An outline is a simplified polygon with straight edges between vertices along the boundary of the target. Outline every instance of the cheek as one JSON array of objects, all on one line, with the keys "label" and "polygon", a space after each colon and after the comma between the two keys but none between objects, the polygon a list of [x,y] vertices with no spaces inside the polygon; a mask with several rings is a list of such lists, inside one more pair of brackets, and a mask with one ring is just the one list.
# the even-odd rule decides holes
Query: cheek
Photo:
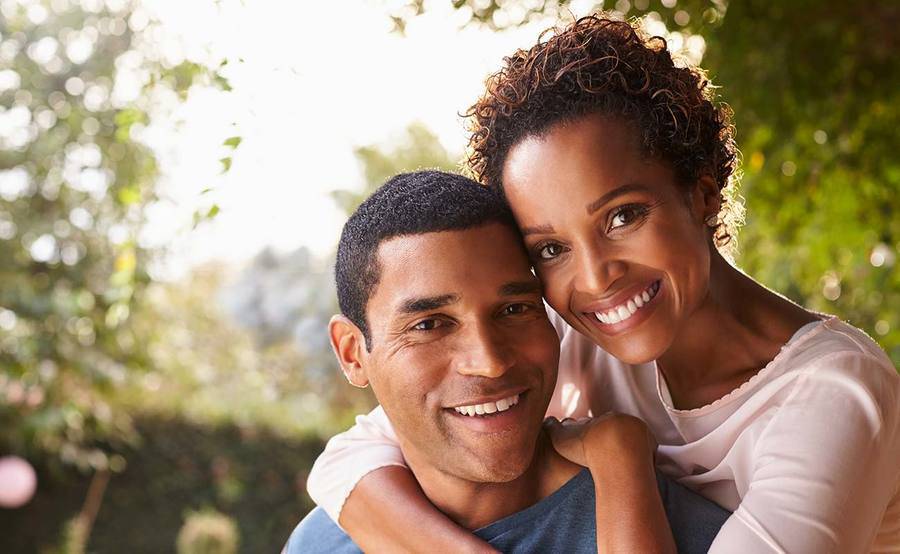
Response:
[{"label": "cheek", "polygon": [[534,375],[538,374],[541,389],[548,400],[555,386],[558,368],[560,347],[559,338],[555,329],[549,320],[533,321],[527,328],[517,327],[509,330],[505,338],[511,352],[515,353],[516,365]]},{"label": "cheek", "polygon": [[680,221],[660,226],[641,249],[652,256],[653,264],[668,275],[675,293],[676,300],[682,305],[691,305],[704,297],[708,288],[710,256],[709,245],[704,234],[686,222]]},{"label": "cheek", "polygon": [[536,365],[555,367],[559,354],[559,338],[555,329],[549,321],[544,320],[534,325],[527,333],[518,334],[516,347],[517,351],[524,354],[528,360]]},{"label": "cheek", "polygon": [[543,286],[543,293],[546,300],[557,313],[563,314],[566,310],[572,290],[573,277],[566,267],[552,267],[554,268],[537,269],[536,274],[541,281]]},{"label": "cheek", "polygon": [[431,401],[431,393],[439,386],[441,371],[437,370],[440,366],[440,353],[430,348],[415,347],[402,350],[391,357],[382,364],[380,370],[375,377],[370,379],[374,391],[383,404],[389,403],[405,412],[420,413],[421,406]]}]

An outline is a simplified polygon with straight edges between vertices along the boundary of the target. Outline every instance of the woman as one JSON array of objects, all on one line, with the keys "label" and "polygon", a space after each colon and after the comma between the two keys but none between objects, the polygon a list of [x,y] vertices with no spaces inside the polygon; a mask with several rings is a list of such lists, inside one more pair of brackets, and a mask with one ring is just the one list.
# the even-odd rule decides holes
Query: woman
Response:
[{"label": "woman", "polygon": [[[727,200],[735,167],[736,151],[727,112],[711,103],[710,86],[699,69],[674,65],[662,39],[645,39],[629,24],[589,16],[529,50],[506,59],[504,68],[489,80],[487,93],[472,109],[471,167],[482,183],[502,189],[514,213],[551,307],[566,321],[556,321],[562,342],[560,379],[550,414],[568,418],[617,411],[645,420],[658,442],[657,463],[660,470],[734,513],[717,536],[713,552],[851,552],[900,550],[900,378],[886,355],[864,333],[835,318],[810,312],[760,285],[733,267],[719,249],[732,237],[735,209]],[[310,492],[362,545],[379,536],[414,548],[423,545],[405,529],[410,505],[419,521],[442,528],[438,541],[464,535],[426,505],[405,470],[375,468],[403,464],[382,414],[375,412],[332,441],[310,477]]]}]

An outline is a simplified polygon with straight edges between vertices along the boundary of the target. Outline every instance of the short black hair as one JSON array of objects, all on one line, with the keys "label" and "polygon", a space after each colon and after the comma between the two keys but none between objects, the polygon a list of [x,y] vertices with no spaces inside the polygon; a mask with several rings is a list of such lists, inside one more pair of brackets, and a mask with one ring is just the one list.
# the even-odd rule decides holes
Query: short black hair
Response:
[{"label": "short black hair", "polygon": [[385,183],[360,205],[344,225],[337,251],[335,270],[336,287],[341,312],[363,332],[367,349],[371,349],[371,334],[366,317],[367,303],[380,278],[380,268],[377,251],[382,242],[400,236],[455,230],[463,230],[490,223],[504,223],[518,234],[518,229],[508,206],[500,193],[461,175],[434,170],[424,170],[396,175]]}]

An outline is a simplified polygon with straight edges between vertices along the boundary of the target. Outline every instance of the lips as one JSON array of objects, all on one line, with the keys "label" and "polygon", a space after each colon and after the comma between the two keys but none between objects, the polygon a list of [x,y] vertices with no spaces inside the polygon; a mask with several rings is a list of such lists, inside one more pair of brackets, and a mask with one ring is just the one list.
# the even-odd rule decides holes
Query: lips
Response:
[{"label": "lips", "polygon": [[478,415],[488,415],[500,412],[504,412],[514,406],[519,402],[519,393],[496,401],[459,406],[454,408],[460,414],[472,417]]},{"label": "lips", "polygon": [[619,323],[628,320],[653,299],[659,293],[660,281],[653,281],[649,286],[626,299],[619,304],[605,310],[593,312],[593,316],[602,323],[610,325]]},{"label": "lips", "polygon": [[618,335],[630,331],[652,316],[659,304],[658,299],[666,293],[662,281],[657,279],[653,281],[640,283],[624,288],[605,299],[589,303],[580,307],[579,312],[588,320],[583,322],[608,336]]},{"label": "lips", "polygon": [[528,399],[533,389],[521,387],[512,389],[506,388],[504,391],[488,395],[470,396],[466,399],[444,408],[444,412],[448,415],[463,428],[476,433],[508,433],[523,429],[523,425],[528,420],[523,418],[525,414],[529,413],[532,407]]}]

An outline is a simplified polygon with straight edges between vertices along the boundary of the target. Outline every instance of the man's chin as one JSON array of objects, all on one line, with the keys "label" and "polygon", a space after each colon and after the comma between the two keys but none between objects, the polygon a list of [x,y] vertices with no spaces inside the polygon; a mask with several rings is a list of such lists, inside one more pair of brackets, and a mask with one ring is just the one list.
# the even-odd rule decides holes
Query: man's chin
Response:
[{"label": "man's chin", "polygon": [[524,441],[529,444],[494,444],[489,446],[479,445],[465,449],[460,449],[459,456],[455,461],[462,473],[469,475],[468,479],[475,482],[490,483],[504,483],[512,481],[518,478],[527,471],[533,460],[535,452],[534,441]]}]

